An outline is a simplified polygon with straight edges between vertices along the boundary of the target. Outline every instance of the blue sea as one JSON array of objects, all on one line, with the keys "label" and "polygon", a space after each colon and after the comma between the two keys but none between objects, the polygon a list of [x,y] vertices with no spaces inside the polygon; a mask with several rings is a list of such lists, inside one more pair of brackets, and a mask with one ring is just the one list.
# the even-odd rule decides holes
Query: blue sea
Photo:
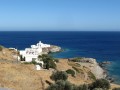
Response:
[{"label": "blue sea", "polygon": [[41,40],[44,44],[45,43],[61,46],[64,50],[65,51],[58,53],[52,55],[59,58],[82,57],[89,57],[96,58],[98,62],[105,61],[110,61],[113,63],[109,65],[108,68],[109,75],[116,79],[116,83],[120,83],[120,32],[89,32],[71,31],[67,32],[57,31],[20,31],[1,31],[0,34],[0,44],[6,47],[12,47],[16,48],[20,50],[31,46],[29,45],[35,44],[39,41]]}]

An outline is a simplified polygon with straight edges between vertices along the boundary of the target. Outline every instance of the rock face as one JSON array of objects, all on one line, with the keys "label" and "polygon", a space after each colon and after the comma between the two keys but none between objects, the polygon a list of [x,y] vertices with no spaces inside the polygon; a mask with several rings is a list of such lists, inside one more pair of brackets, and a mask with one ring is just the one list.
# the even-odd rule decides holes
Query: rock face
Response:
[{"label": "rock face", "polygon": [[106,77],[106,73],[105,72],[99,65],[96,60],[97,59],[89,58],[85,58],[83,59],[89,61],[89,65],[86,65],[86,67],[88,67],[95,76],[97,79],[104,78]]},{"label": "rock face", "polygon": [[[107,76],[104,70],[102,70],[104,69],[100,67],[96,60],[97,59],[91,58],[79,58],[81,59],[76,61],[79,61],[78,63],[84,67],[84,66],[90,69],[93,74],[94,74],[97,79],[104,78]],[[69,60],[73,61],[74,60],[75,62],[74,58],[73,60],[71,59]]]},{"label": "rock face", "polygon": [[45,48],[41,49],[43,50],[43,54],[53,53],[56,52],[60,52],[61,51],[61,47],[53,45],[51,45],[51,46],[47,48]]},{"label": "rock face", "polygon": [[96,76],[97,79],[104,78],[106,77],[106,73],[105,72],[98,64],[97,62],[96,64],[92,65],[94,66],[90,68],[92,73]]},{"label": "rock face", "polygon": [[88,67],[95,76],[97,79],[104,78],[106,77],[106,73],[105,72],[99,65],[96,61],[96,59],[91,58],[87,58],[85,59],[84,57],[84,61],[85,60],[89,61],[89,64],[85,66]]},{"label": "rock face", "polygon": [[82,57],[81,62],[91,63],[92,64],[96,64],[97,63],[95,59],[91,58],[83,58]]}]

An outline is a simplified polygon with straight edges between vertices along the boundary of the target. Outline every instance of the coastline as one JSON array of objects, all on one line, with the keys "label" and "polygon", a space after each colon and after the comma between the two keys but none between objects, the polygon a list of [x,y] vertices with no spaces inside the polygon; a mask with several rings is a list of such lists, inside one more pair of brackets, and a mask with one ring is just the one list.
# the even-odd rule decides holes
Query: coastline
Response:
[{"label": "coastline", "polygon": [[[96,59],[92,58],[88,58],[82,57],[84,58],[80,57],[81,58],[78,57],[76,58],[70,58],[69,61],[72,61],[78,63],[83,67],[85,67],[89,68],[94,75],[95,75],[96,79],[104,78],[105,79],[107,75],[105,72],[105,70],[99,66],[98,61],[97,63]],[[74,60],[77,59],[76,61]]]},{"label": "coastline", "polygon": [[[81,84],[88,84],[92,82],[96,79],[104,78],[106,77],[106,73],[105,75],[103,68],[101,68],[96,60],[97,59],[91,58],[87,58],[83,57],[85,58],[75,58],[76,59],[78,60],[76,61],[74,61],[74,58],[73,58],[65,59],[62,58],[58,60],[60,60],[59,63],[56,63],[57,67],[57,70],[60,70],[65,71],[69,69],[76,70],[77,67],[79,71],[80,69],[80,72],[75,71],[77,72],[76,77],[73,77],[69,75],[69,79],[68,80],[74,84],[78,85]],[[7,72],[7,73],[11,75],[12,78],[14,78],[16,72],[17,72],[17,74],[20,69],[21,71],[20,75],[24,73],[22,72],[27,72],[25,71],[26,70],[28,71],[27,74],[32,73],[34,73],[34,75],[37,75],[33,78],[39,78],[40,75],[42,82],[44,82],[46,88],[48,85],[46,83],[46,77],[50,82],[54,82],[49,79],[51,78],[49,78],[53,71],[53,69],[47,70],[40,70],[39,72],[34,69],[34,65],[33,64],[29,65],[30,64],[26,65],[27,64],[13,63],[17,60],[13,60],[9,62],[9,59],[10,58],[4,62],[0,62],[1,66],[1,71]],[[7,54],[11,56],[11,53],[14,52],[6,48],[4,49],[8,51],[10,52],[8,53]],[[8,80],[6,81],[10,81],[9,80],[8,76],[4,76],[5,73],[2,73],[3,77],[4,75],[3,80],[7,78]],[[26,77],[26,74],[22,75],[27,78],[26,79],[25,83],[26,81],[27,83],[28,78],[33,76],[29,75],[29,77]],[[112,87],[120,87],[120,85],[114,84],[112,84]],[[17,78],[21,78],[20,79],[22,82],[22,77],[20,76],[16,76],[16,79],[17,80]],[[2,84],[6,86],[9,85],[10,84],[6,84],[6,85],[4,83]],[[21,85],[23,84],[18,81],[16,81],[14,81],[20,83]],[[8,73],[8,66],[10,70]],[[12,87],[16,88],[17,87],[12,86]],[[4,50],[2,51],[6,52]],[[26,69],[25,70],[24,70],[25,67]],[[31,83],[33,83],[32,80]],[[14,83],[13,81],[12,85]],[[26,88],[25,85],[24,88]],[[95,74],[95,78],[94,76]],[[36,87],[38,87],[37,85]],[[13,72],[15,73],[12,73]]]},{"label": "coastline", "polygon": [[113,79],[113,77],[109,75],[109,71],[108,70],[109,68],[107,66],[112,64],[112,62],[108,61],[105,61],[98,63],[101,68],[105,71],[106,75],[106,78],[110,83],[119,84],[114,82],[116,82],[115,79],[114,77]]},{"label": "coastline", "polygon": [[[92,58],[89,58],[83,57],[79,59],[81,59],[81,61],[79,63],[83,66],[84,66],[90,69],[94,75],[95,75],[97,79],[104,78],[110,81],[110,82],[114,82],[111,80],[114,78],[110,77],[109,76],[107,73],[108,72],[104,67],[103,68],[101,64],[100,66],[100,62],[99,64],[96,59]],[[63,53],[61,52],[62,50],[62,48],[58,46],[52,45],[51,44],[50,48],[43,48],[43,54],[53,54],[59,52]],[[13,58],[12,62],[15,60],[17,56],[16,56],[18,52],[17,53],[14,52],[17,50],[13,51],[15,50],[12,50],[13,55],[15,53],[15,55],[11,56],[13,57],[12,60]],[[103,62],[102,64],[106,65],[105,64],[107,63],[108,65],[108,62],[104,62],[106,63]],[[75,58],[73,58],[68,58],[68,60],[71,60]],[[7,50],[7,53],[9,51],[9,49],[8,51],[6,47],[5,50]],[[79,58],[78,56],[77,58]],[[10,59],[9,57],[8,59]],[[2,61],[3,63],[3,60]]]},{"label": "coastline", "polygon": [[[68,51],[60,53],[57,53],[57,56],[61,58],[77,57],[79,56],[96,58],[98,62],[101,62],[105,60],[111,61],[113,62],[109,69],[109,75],[115,78],[117,82],[115,82],[120,84],[120,65],[119,67],[120,59],[119,55],[120,51],[120,45],[118,37],[119,39],[120,37],[120,33],[118,32],[68,32],[70,33],[66,32],[33,32],[35,31],[31,32],[28,31],[24,32],[18,32],[12,31],[14,32],[2,32],[0,33],[1,37],[1,44],[5,46],[6,47],[14,47],[20,50],[22,50],[32,44],[38,42],[38,40],[40,40],[46,43],[50,43],[51,44],[60,46],[64,48],[68,48]],[[67,39],[66,37],[67,35]],[[34,37],[36,38],[33,38]]]}]

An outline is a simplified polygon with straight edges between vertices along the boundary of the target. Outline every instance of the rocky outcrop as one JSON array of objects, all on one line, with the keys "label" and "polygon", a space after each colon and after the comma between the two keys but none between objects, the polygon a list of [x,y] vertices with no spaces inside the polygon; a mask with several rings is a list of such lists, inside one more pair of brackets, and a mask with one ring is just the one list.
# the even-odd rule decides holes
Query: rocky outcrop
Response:
[{"label": "rocky outcrop", "polygon": [[95,76],[97,79],[104,78],[106,77],[106,73],[105,72],[99,65],[96,61],[96,59],[90,58],[85,58],[82,60],[87,60],[88,64],[84,65],[87,67],[88,67]]},{"label": "rocky outcrop", "polygon": [[106,70],[107,70],[106,66],[111,64],[111,62],[109,61],[103,61],[105,62],[100,62],[99,65]]},{"label": "rocky outcrop", "polygon": [[16,50],[10,49],[3,47],[2,46],[2,50],[0,52],[0,62],[7,60],[10,61],[16,61],[17,60],[18,52]]},{"label": "rocky outcrop", "polygon": [[106,72],[100,67],[98,63],[94,64],[93,64],[91,68],[90,66],[91,71],[96,77],[98,79],[107,77],[106,76]]},{"label": "rocky outcrop", "polygon": [[50,45],[50,47],[41,49],[43,50],[43,54],[53,53],[56,52],[60,52],[62,50],[61,47],[53,45]]},{"label": "rocky outcrop", "polygon": [[89,68],[94,75],[95,75],[96,79],[105,78],[106,76],[106,74],[103,68],[100,67],[96,60],[97,59],[91,58],[77,58],[77,60],[75,60],[75,58],[69,60],[72,61],[78,61],[77,64],[78,62],[81,66]]}]

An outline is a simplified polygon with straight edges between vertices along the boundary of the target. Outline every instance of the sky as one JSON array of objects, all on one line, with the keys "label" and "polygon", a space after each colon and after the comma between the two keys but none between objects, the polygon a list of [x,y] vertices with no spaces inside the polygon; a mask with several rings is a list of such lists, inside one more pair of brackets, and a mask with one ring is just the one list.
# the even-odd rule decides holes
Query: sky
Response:
[{"label": "sky", "polygon": [[53,30],[51,31],[58,30],[62,30],[60,31],[69,30],[86,31],[112,31],[117,30],[115,31],[120,31],[120,0],[0,0],[0,31],[9,30],[42,30],[40,31],[48,30],[46,31]]}]

